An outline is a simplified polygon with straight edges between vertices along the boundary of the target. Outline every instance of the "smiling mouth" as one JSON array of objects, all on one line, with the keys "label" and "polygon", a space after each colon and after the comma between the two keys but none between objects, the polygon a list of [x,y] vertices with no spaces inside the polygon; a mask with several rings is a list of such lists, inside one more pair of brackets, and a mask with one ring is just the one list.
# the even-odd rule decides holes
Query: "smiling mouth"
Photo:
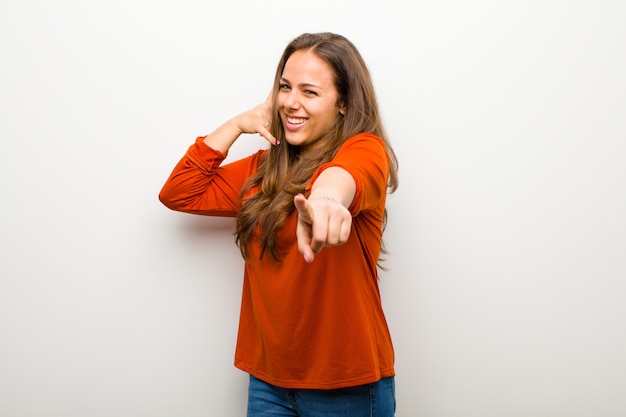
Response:
[{"label": "smiling mouth", "polygon": [[305,118],[287,117],[286,118],[287,122],[294,125],[299,125],[304,123],[307,119]]}]

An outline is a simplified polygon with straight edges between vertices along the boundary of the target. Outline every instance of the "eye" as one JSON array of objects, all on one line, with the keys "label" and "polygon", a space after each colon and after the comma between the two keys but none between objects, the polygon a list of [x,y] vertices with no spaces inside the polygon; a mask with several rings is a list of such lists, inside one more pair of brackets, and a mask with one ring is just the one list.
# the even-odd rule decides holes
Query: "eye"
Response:
[{"label": "eye", "polygon": [[317,92],[316,92],[312,90],[304,90],[304,93],[307,95],[317,95]]},{"label": "eye", "polygon": [[289,90],[292,88],[289,85],[285,84],[280,84],[279,87],[280,90]]}]

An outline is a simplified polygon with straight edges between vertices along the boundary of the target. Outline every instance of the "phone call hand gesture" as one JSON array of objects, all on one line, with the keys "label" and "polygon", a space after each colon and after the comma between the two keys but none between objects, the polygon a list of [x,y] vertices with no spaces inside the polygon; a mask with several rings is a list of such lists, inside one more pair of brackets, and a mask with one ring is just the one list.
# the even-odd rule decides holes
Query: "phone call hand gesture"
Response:
[{"label": "phone call hand gesture", "polygon": [[271,92],[264,102],[241,114],[232,119],[235,124],[241,133],[250,133],[248,134],[258,133],[267,140],[270,144],[275,145],[279,144],[277,139],[273,136],[269,130],[271,124],[272,116],[273,98]]}]

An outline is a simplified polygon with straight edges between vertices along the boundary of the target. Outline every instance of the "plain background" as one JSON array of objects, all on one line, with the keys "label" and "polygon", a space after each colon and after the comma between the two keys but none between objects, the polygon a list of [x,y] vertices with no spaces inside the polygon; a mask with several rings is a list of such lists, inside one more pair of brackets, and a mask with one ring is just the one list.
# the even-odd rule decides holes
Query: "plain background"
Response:
[{"label": "plain background", "polygon": [[[357,45],[371,68],[388,132],[400,160],[401,188],[389,198],[390,220],[386,235],[389,271],[381,274],[383,299],[396,348],[398,417],[623,417],[626,413],[626,5],[621,1],[371,1],[261,2],[257,1],[37,0],[0,3],[0,415],[7,417],[99,417],[244,416],[247,376],[232,366],[243,265],[232,238],[233,220],[170,212],[156,200],[163,182],[194,139],[266,98],[281,51],[292,38],[306,31],[334,31],[345,35]],[[265,143],[251,134],[235,144],[230,157],[244,156]]]}]

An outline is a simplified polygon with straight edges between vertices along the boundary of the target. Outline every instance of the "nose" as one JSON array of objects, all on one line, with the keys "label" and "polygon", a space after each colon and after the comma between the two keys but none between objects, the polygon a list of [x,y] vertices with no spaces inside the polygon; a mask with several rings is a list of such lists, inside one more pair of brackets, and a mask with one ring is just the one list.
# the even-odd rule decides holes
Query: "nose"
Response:
[{"label": "nose", "polygon": [[293,89],[292,89],[287,93],[287,97],[285,99],[285,106],[291,109],[296,109],[299,107],[300,103],[298,94],[297,90]]}]

